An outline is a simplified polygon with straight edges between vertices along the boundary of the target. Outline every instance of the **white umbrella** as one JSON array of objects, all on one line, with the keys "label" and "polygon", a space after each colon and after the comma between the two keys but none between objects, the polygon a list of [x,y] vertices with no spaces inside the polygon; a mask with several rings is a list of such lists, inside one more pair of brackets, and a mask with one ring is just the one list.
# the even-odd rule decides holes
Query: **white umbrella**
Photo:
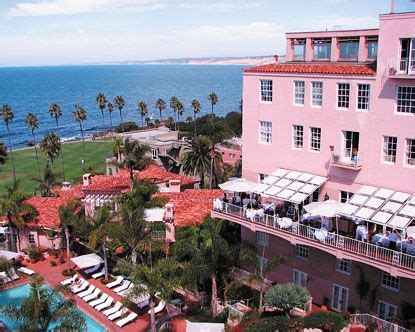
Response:
[{"label": "white umbrella", "polygon": [[344,204],[338,202],[334,200],[325,200],[327,201],[319,202],[313,202],[309,204],[304,206],[305,210],[312,215],[320,216],[325,217],[334,217],[338,215],[342,208]]},{"label": "white umbrella", "polygon": [[407,237],[415,238],[415,226],[410,226],[406,228],[406,233]]},{"label": "white umbrella", "polygon": [[15,252],[3,250],[0,250],[0,257],[4,257],[8,260],[10,260],[18,258],[20,256],[22,256],[23,255]]},{"label": "white umbrella", "polygon": [[220,184],[219,185],[220,188],[226,191],[235,192],[252,192],[254,187],[258,184],[257,183],[249,181],[243,178],[232,180],[231,180],[224,183]]},{"label": "white umbrella", "polygon": [[98,255],[97,255],[93,253],[72,258],[71,257],[71,261],[81,269],[83,269],[98,265],[104,262],[103,261]]}]

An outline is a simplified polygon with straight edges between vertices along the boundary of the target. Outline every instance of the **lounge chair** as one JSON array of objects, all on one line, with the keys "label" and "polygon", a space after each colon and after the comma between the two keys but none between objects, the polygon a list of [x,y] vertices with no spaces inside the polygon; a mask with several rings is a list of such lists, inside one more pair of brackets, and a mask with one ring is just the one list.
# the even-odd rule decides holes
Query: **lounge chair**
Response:
[{"label": "lounge chair", "polygon": [[89,282],[84,280],[85,279],[81,279],[82,284],[79,286],[73,286],[75,287],[71,288],[71,291],[75,294],[82,292],[89,286]]},{"label": "lounge chair", "polygon": [[119,295],[123,297],[127,296],[127,294],[128,296],[134,286],[133,282],[132,284],[131,282],[127,289],[123,290],[125,291],[118,292]]},{"label": "lounge chair", "polygon": [[18,270],[18,271],[31,276],[32,275],[36,273],[34,271],[24,267],[20,267]]},{"label": "lounge chair", "polygon": [[113,302],[114,299],[113,298],[109,296],[104,303],[102,303],[96,306],[95,309],[98,311],[100,311],[109,307],[110,307]]},{"label": "lounge chair", "polygon": [[94,285],[90,284],[89,285],[88,289],[87,289],[83,291],[78,293],[77,296],[81,298],[82,298],[88,295],[92,294],[92,293],[95,289],[96,287]]},{"label": "lounge chair", "polygon": [[[158,305],[154,308],[154,312],[155,314],[159,313],[163,311],[166,305],[166,302],[162,300],[161,300]],[[151,312],[151,308],[148,312],[150,314]]]},{"label": "lounge chair", "polygon": [[120,327],[122,327],[127,324],[133,321],[138,315],[135,313],[133,312],[124,318],[116,322],[116,325]]},{"label": "lounge chair", "polygon": [[111,308],[104,311],[103,314],[108,317],[109,316],[120,310],[122,307],[122,303],[118,301],[119,302],[116,302],[114,306]]},{"label": "lounge chair", "polygon": [[139,308],[143,308],[148,305],[149,305],[149,301],[150,297],[149,294],[142,294],[144,295],[140,295],[140,296],[133,299],[132,302],[136,303]]},{"label": "lounge chair", "polygon": [[112,290],[118,294],[123,291],[127,289],[131,283],[132,282],[128,280],[124,280],[122,284],[114,289]]},{"label": "lounge chair", "polygon": [[112,321],[119,318],[124,315],[128,312],[128,309],[124,307],[123,308],[112,314],[108,316],[108,319]]},{"label": "lounge chair", "polygon": [[103,268],[100,272],[96,273],[91,276],[92,278],[97,279],[105,275],[105,268]]},{"label": "lounge chair", "polygon": [[111,282],[106,285],[108,288],[112,288],[121,284],[124,279],[124,277],[122,276],[118,276],[115,281]]},{"label": "lounge chair", "polygon": [[11,268],[10,273],[11,271],[10,276],[13,281],[16,280],[20,279],[20,278],[16,273],[14,268]]},{"label": "lounge chair", "polygon": [[100,298],[90,302],[89,305],[92,307],[94,307],[105,302],[107,300],[108,296],[108,294],[104,293],[103,293]]},{"label": "lounge chair", "polygon": [[89,295],[82,297],[82,300],[86,302],[90,301],[97,298],[98,296],[101,292],[102,291],[98,288],[94,288],[96,289]]},{"label": "lounge chair", "polygon": [[63,280],[62,282],[61,280],[61,285],[66,286],[71,284],[76,281],[76,280],[78,277],[77,273],[76,275],[75,273],[71,278]]},{"label": "lounge chair", "polygon": [[97,271],[101,265],[102,264],[98,264],[98,265],[92,267],[84,271],[84,273],[88,275],[93,273]]},{"label": "lounge chair", "polygon": [[0,281],[1,279],[4,284],[11,282],[13,280],[5,273],[7,272],[0,272]]}]

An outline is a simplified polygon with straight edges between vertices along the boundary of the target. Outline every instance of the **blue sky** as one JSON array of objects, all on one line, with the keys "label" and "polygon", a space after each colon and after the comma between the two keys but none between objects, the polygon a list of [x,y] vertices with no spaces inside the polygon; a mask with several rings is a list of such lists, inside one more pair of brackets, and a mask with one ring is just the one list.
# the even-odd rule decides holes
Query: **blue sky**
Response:
[{"label": "blue sky", "polygon": [[[378,14],[389,12],[390,0],[187,0],[0,0],[0,43],[3,47],[0,53],[0,66],[39,65],[71,64],[75,63],[154,59],[159,58],[214,56],[235,56],[285,54],[284,32],[289,31],[320,30],[339,25],[345,28],[378,27]],[[415,3],[409,4],[408,0],[396,0],[398,9],[415,9]]]}]

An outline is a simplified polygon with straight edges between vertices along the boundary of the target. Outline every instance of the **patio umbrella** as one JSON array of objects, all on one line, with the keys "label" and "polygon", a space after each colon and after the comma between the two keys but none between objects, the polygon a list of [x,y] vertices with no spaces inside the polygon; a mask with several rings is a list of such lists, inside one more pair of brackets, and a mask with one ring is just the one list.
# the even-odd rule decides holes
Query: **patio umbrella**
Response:
[{"label": "patio umbrella", "polygon": [[312,215],[320,216],[325,217],[335,217],[338,215],[342,208],[344,204],[338,202],[334,200],[326,200],[328,201],[318,202],[313,202],[309,204],[304,206],[305,210]]},{"label": "patio umbrella", "polygon": [[409,226],[408,228],[407,226],[406,233],[407,237],[415,238],[415,226]]},{"label": "patio umbrella", "polygon": [[258,184],[257,183],[249,181],[243,178],[238,178],[240,179],[231,180],[218,185],[220,188],[226,191],[242,193],[240,192],[252,192],[254,187]]},{"label": "patio umbrella", "polygon": [[72,258],[71,257],[71,261],[81,269],[90,268],[88,267],[96,266],[104,262],[103,261],[98,255],[94,254],[88,254],[86,255],[79,256]]},{"label": "patio umbrella", "polygon": [[4,257],[8,260],[10,260],[18,258],[20,256],[22,256],[23,255],[15,252],[3,250],[0,250],[0,257]]}]

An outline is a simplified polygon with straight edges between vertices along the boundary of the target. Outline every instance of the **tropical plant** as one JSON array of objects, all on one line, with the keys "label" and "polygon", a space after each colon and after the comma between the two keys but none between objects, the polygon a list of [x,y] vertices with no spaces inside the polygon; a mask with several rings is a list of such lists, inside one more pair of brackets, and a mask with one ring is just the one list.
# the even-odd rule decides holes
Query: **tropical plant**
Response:
[{"label": "tropical plant", "polygon": [[137,107],[140,115],[141,117],[143,127],[144,125],[144,117],[148,114],[148,110],[146,102],[140,101]]},{"label": "tropical plant", "polygon": [[36,188],[40,193],[42,197],[48,197],[52,196],[52,191],[53,187],[57,182],[56,176],[50,164],[46,163],[44,171],[43,176],[39,177],[40,178],[35,178],[36,184],[37,182]]},{"label": "tropical plant", "polygon": [[278,284],[271,287],[266,291],[265,296],[265,301],[266,305],[271,307],[275,307],[279,309],[288,317],[291,310],[296,307],[303,309],[308,301],[309,301],[310,295],[309,291],[303,286],[292,283],[286,284]]},{"label": "tropical plant", "polygon": [[61,143],[59,138],[55,133],[47,132],[46,132],[43,139],[41,140],[39,145],[41,150],[46,156],[47,160],[49,164],[53,165],[54,163],[55,158],[60,155],[62,148]]},{"label": "tropical plant", "polygon": [[163,121],[162,114],[166,108],[166,102],[162,99],[158,99],[155,104],[155,108],[159,110],[160,119],[161,123]]},{"label": "tropical plant", "polygon": [[190,287],[196,288],[198,282],[202,282],[209,279],[211,283],[211,305],[212,315],[216,317],[218,314],[218,307],[217,280],[220,274],[224,273],[229,269],[230,255],[230,249],[228,243],[221,235],[222,221],[215,220],[208,216],[201,225],[191,226],[189,234],[176,242],[175,247],[175,256],[181,261],[187,261],[186,267],[183,272],[183,282]]},{"label": "tropical plant", "polygon": [[155,310],[154,310],[156,297],[167,303],[171,300],[175,289],[180,286],[180,277],[181,267],[178,262],[171,258],[165,258],[159,260],[153,267],[149,267],[146,265],[142,264],[134,268],[131,273],[131,278],[133,282],[134,286],[131,293],[131,297],[149,295],[150,317],[150,331],[155,332],[156,330]]},{"label": "tropical plant", "polygon": [[[59,119],[62,115],[62,110],[59,104],[55,103],[54,103],[50,105],[48,110],[50,115],[55,119],[56,125],[56,133],[59,140],[60,142],[60,138],[59,129],[60,129],[59,124]],[[61,149],[60,154],[61,164],[61,168],[63,181],[65,181],[64,161],[63,153],[63,149]]]},{"label": "tropical plant", "polygon": [[194,131],[195,135],[197,135],[197,131],[196,122],[197,114],[201,112],[201,107],[200,103],[197,99],[193,99],[191,103],[191,106],[193,110],[194,120]]},{"label": "tropical plant", "polygon": [[108,113],[109,111],[110,122],[110,126],[111,130],[113,129],[112,120],[112,113],[114,110],[114,105],[112,103],[108,102],[107,107]]},{"label": "tropical plant", "polygon": [[148,159],[144,156],[150,149],[146,146],[141,144],[137,141],[127,138],[124,142],[124,159],[122,160],[121,165],[129,170],[130,176],[130,188],[132,189],[134,185],[134,170],[140,170],[144,168],[148,163]]},{"label": "tropical plant", "polygon": [[10,105],[6,104],[4,104],[1,109],[2,117],[6,125],[9,145],[9,150],[12,163],[13,175],[13,179],[15,183],[16,181],[16,172],[13,154],[11,141],[10,130],[9,126],[12,121],[14,118],[14,113],[13,113]]},{"label": "tropical plant", "polygon": [[145,122],[147,127],[151,126],[153,123],[152,122],[152,118],[150,117],[145,117]]},{"label": "tropical plant", "polygon": [[361,306],[362,302],[363,299],[367,298],[370,292],[370,282],[367,278],[366,275],[363,270],[360,266],[357,266],[358,269],[360,274],[359,275],[359,279],[356,284],[356,290],[359,297],[359,310],[361,310]]},{"label": "tropical plant", "polygon": [[213,135],[215,131],[215,120],[214,107],[218,102],[218,97],[216,93],[215,92],[211,92],[208,97],[208,99],[211,104],[211,113],[212,119],[213,131]]},{"label": "tropical plant", "polygon": [[210,165],[210,140],[206,137],[197,137],[188,143],[183,154],[182,158],[183,168],[183,172],[187,175],[198,175],[200,179],[200,185],[203,189],[205,182],[205,177],[209,169]]},{"label": "tropical plant", "polygon": [[168,118],[165,122],[166,126],[170,129],[174,128],[172,129],[174,129],[175,121],[174,123],[174,118],[172,117],[168,117]]},{"label": "tropical plant", "polygon": [[181,101],[177,101],[176,107],[177,109],[177,124],[178,128],[177,126],[178,131],[180,131],[180,116],[182,116],[183,115],[185,110],[184,111],[184,106],[182,102]]},{"label": "tropical plant", "polygon": [[7,159],[7,149],[2,141],[0,141],[0,165],[4,165],[6,163]]},{"label": "tropical plant", "polygon": [[86,328],[85,320],[82,314],[77,308],[74,302],[61,296],[57,290],[52,290],[46,286],[41,277],[35,275],[31,282],[29,296],[23,300],[21,304],[9,304],[1,309],[2,314],[16,322],[19,326],[19,330],[24,331],[40,331],[59,330],[66,331],[81,330]]},{"label": "tropical plant", "polygon": [[105,127],[105,120],[104,111],[107,106],[108,101],[104,93],[100,92],[96,97],[95,100],[101,113],[102,124],[102,128],[104,131]]},{"label": "tropical plant", "polygon": [[8,277],[13,280],[11,277],[12,277],[13,273],[12,269],[14,268],[14,265],[12,261],[8,259],[4,256],[0,256],[0,271],[4,272],[6,275]]},{"label": "tropical plant", "polygon": [[176,116],[177,108],[177,104],[179,101],[177,97],[174,96],[170,98],[170,108],[172,109],[174,116],[173,115],[174,123],[174,130],[176,130]]},{"label": "tropical plant", "polygon": [[187,116],[189,117],[186,117],[186,122],[189,126],[193,121],[193,118],[191,116]]},{"label": "tropical plant", "polygon": [[113,149],[114,156],[116,157],[118,162],[121,162],[122,156],[124,152],[124,141],[123,137],[119,136],[116,136],[114,139],[113,145],[112,149]]},{"label": "tropical plant", "polygon": [[38,173],[39,178],[41,177],[39,159],[38,154],[36,140],[34,131],[39,128],[39,123],[38,118],[35,114],[31,113],[27,113],[29,114],[26,114],[26,118],[25,122],[27,127],[31,132],[33,140],[33,146],[34,144],[36,158]]},{"label": "tropical plant", "polygon": [[117,96],[114,100],[114,104],[115,104],[119,111],[121,122],[122,129],[124,133],[124,129],[123,124],[124,123],[122,113],[123,109],[125,106],[125,101],[123,97],[121,96]]},{"label": "tropical plant", "polygon": [[82,203],[78,200],[74,199],[70,201],[66,205],[59,207],[58,211],[60,224],[61,229],[63,229],[66,242],[67,271],[70,271],[70,230],[74,224],[76,224],[82,217],[83,208]]},{"label": "tropical plant", "polygon": [[82,161],[84,164],[85,160],[86,153],[85,151],[85,147],[84,132],[82,123],[86,120],[88,116],[86,111],[83,107],[78,104],[79,105],[75,105],[75,111],[72,113],[75,120],[79,123],[81,132],[83,148],[83,159]]},{"label": "tropical plant", "polygon": [[12,240],[16,231],[19,247],[18,249],[16,246],[16,242],[11,240],[11,250],[15,251],[20,250],[20,234],[19,230],[23,229],[27,223],[35,221],[38,214],[36,210],[31,205],[26,202],[28,195],[20,190],[18,181],[13,183],[12,187],[6,187],[6,193],[0,196],[0,214],[6,217],[10,228],[10,233]]}]

